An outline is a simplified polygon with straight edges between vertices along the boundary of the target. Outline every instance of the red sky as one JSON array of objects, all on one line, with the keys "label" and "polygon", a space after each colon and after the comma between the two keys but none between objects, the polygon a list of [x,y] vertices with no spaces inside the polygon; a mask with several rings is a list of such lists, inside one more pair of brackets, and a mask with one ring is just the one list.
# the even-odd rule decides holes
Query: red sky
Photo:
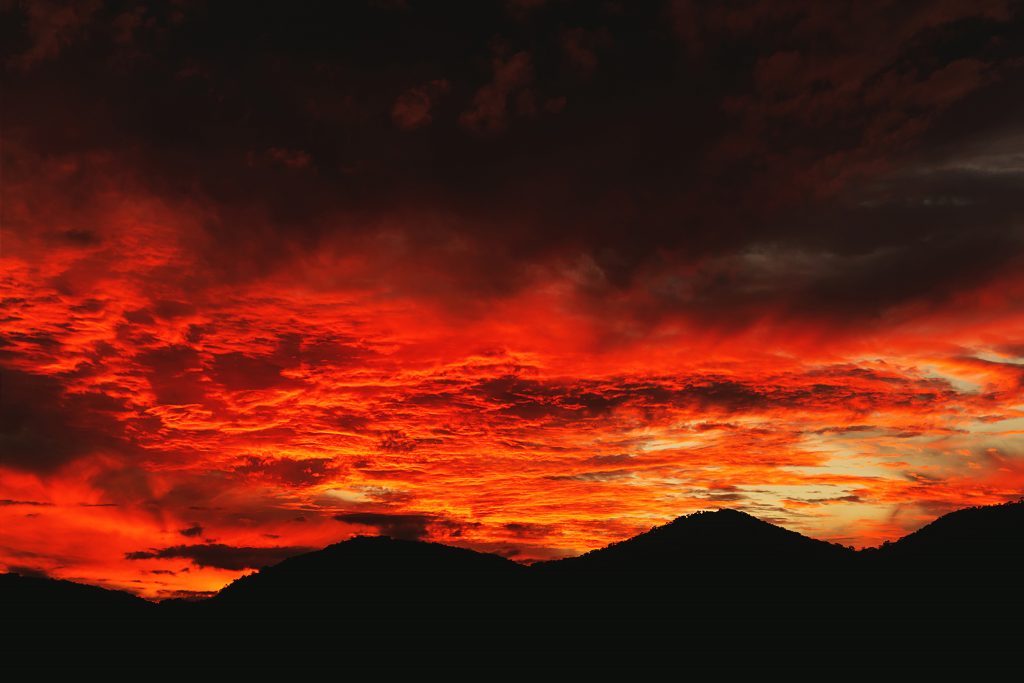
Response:
[{"label": "red sky", "polygon": [[5,116],[0,311],[0,567],[128,589],[155,598],[217,589],[251,568],[363,532],[429,539],[530,560],[579,554],[700,508],[733,507],[815,537],[863,547],[898,537],[952,508],[1018,499],[1024,490],[1024,277],[1020,201],[1021,165],[1019,20],[1004,3],[877,4],[841,12],[818,5],[753,3],[733,13],[681,1],[639,10],[495,4],[457,25],[421,6],[351,10],[368,36],[377,31],[405,47],[391,52],[363,35],[318,34],[319,16],[233,15],[201,5],[12,5],[4,10],[18,37],[3,55],[11,105]]}]

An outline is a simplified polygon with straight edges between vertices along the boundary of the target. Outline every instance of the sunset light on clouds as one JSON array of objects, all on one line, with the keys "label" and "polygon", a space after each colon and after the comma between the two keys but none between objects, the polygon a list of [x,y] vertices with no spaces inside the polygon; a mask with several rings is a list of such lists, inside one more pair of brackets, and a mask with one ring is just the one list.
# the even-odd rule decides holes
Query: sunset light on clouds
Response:
[{"label": "sunset light on clouds", "polygon": [[[428,539],[530,561],[580,554],[695,510],[732,507],[816,538],[862,547],[897,538],[950,509],[1019,499],[1024,491],[1024,260],[1022,220],[1021,29],[1007,3],[864,3],[838,21],[831,4],[751,3],[746,14],[679,2],[610,8],[593,2],[568,21],[560,8],[517,3],[458,6],[476,18],[457,29],[446,18],[456,7],[350,9],[359,22],[269,35],[274,12],[184,3],[130,8],[85,2],[72,14],[43,2],[4,8],[21,19],[19,38],[5,48],[0,306],[0,566],[165,597],[214,591],[253,568],[360,533]],[[773,21],[792,28],[782,42]]]}]

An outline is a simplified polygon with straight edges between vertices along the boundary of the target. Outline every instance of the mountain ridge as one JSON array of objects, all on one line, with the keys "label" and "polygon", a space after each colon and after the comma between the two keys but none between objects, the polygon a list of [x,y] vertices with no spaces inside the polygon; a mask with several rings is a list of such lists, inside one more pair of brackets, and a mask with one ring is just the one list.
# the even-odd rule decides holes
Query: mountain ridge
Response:
[{"label": "mountain ridge", "polygon": [[[288,559],[233,582],[214,597],[194,602],[168,601],[155,605],[130,595],[70,584],[90,596],[82,608],[16,588],[20,584],[46,589],[49,580],[0,576],[0,601],[7,607],[4,646],[14,670],[146,670],[156,662],[164,669],[193,674],[200,664],[211,672],[295,673],[344,669],[378,677],[384,672],[405,677],[428,671],[479,679],[593,673],[678,675],[689,671],[701,679],[724,672],[747,678],[771,670],[816,678],[840,665],[846,671],[955,672],[976,677],[980,662],[994,672],[1018,666],[1019,609],[1024,603],[1024,585],[1019,581],[1024,501],[945,521],[912,540],[914,553],[896,548],[900,542],[865,552],[812,539],[733,510],[688,515],[624,541],[571,559],[526,567],[496,555],[439,544],[378,537],[358,537]],[[963,547],[978,549],[979,538],[1011,549],[983,554],[987,561],[955,565],[956,572],[929,571],[942,553],[917,549],[945,546],[945,554],[964,555]],[[709,559],[708,553],[741,542],[745,548]],[[996,535],[970,531],[979,524],[1000,530]],[[948,530],[967,545],[943,544]],[[63,592],[68,582],[50,581]]]},{"label": "mountain ridge", "polygon": [[783,548],[791,554],[783,558],[784,562],[815,559],[824,561],[855,552],[843,546],[811,538],[780,526],[767,522],[747,513],[729,508],[721,508],[714,511],[698,511],[682,516],[637,535],[582,554],[578,556],[534,564],[546,568],[593,565],[597,568],[628,568],[629,564],[642,560],[657,563],[675,563],[689,561],[716,566],[750,559],[751,554],[770,549],[777,551]]},{"label": "mountain ridge", "polygon": [[[969,545],[973,556],[1009,563],[1019,559],[1021,550],[1000,541],[1006,536],[1024,530],[1024,503],[1023,499],[1000,504],[962,508],[940,516],[931,522],[897,540],[858,550],[839,544],[812,538],[733,508],[697,511],[683,515],[629,538],[571,557],[525,564],[495,554],[434,542],[397,539],[386,535],[353,537],[261,568],[226,585],[212,599],[239,590],[236,584],[247,585],[259,582],[252,577],[307,565],[315,558],[334,558],[355,563],[371,561],[376,563],[361,570],[371,572],[394,571],[379,563],[382,558],[361,557],[356,549],[414,549],[426,558],[453,560],[457,557],[479,561],[477,569],[542,572],[557,569],[630,569],[629,563],[641,560],[649,564],[638,564],[631,569],[653,570],[649,562],[676,562],[694,559],[703,560],[706,569],[725,570],[724,563],[749,561],[756,558],[755,552],[790,550],[792,555],[774,558],[774,565],[783,568],[800,561],[831,563],[854,560],[891,561],[893,565],[929,559],[971,558],[963,553],[953,555],[937,545],[950,542],[940,537],[942,533],[952,534],[957,542]],[[26,576],[11,572],[0,576],[88,587],[145,601],[131,592],[65,580]],[[680,566],[664,566],[665,571],[679,570]],[[707,563],[709,550],[717,554],[709,557],[717,562]],[[359,571],[358,566],[350,565],[345,571]],[[1002,546],[1002,552],[992,552],[992,546]],[[435,571],[445,570],[443,561]],[[689,570],[700,570],[701,566],[689,566]]]}]

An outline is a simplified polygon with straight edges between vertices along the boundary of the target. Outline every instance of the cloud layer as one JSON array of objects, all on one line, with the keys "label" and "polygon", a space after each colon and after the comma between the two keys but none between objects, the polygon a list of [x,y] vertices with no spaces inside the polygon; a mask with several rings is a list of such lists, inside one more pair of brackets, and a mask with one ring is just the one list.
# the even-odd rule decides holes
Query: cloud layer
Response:
[{"label": "cloud layer", "polygon": [[221,4],[9,3],[0,8],[12,34],[0,52],[5,93],[2,278],[0,282],[0,564],[162,596],[213,590],[257,564],[363,532],[444,541],[529,560],[580,553],[696,509],[727,504],[818,537],[864,546],[892,538],[948,509],[1019,498],[1024,482],[1024,245],[1021,16],[1005,2],[747,3],[731,7],[680,0],[663,3],[345,3],[236,7]]}]

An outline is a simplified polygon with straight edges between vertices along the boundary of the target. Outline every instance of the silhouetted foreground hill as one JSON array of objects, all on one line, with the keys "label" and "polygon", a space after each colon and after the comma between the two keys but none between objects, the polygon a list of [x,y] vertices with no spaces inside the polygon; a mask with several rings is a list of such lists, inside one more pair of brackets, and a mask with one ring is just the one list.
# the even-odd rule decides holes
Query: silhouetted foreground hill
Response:
[{"label": "silhouetted foreground hill", "polygon": [[588,675],[694,677],[779,674],[824,679],[852,673],[919,678],[938,673],[978,679],[1019,666],[1022,595],[1021,552],[1024,545],[1024,502],[954,512],[897,542],[861,553],[811,539],[732,510],[690,515],[623,542],[571,559],[525,567],[496,556],[430,543],[361,537],[289,559],[232,583],[212,599],[194,603],[170,602],[155,606],[125,594],[62,582],[0,576],[0,600],[17,608],[5,612],[5,660],[33,671],[59,668],[175,672],[206,677],[273,672],[281,677],[321,669],[333,675],[415,675],[428,672],[488,679],[510,676],[542,678]]},{"label": "silhouetted foreground hill", "polygon": [[391,539],[387,537],[358,537],[328,547],[322,550],[297,556],[242,578],[226,587],[209,602],[220,607],[237,607],[270,601],[283,603],[283,608],[292,608],[300,601],[321,602],[329,596],[350,600],[353,586],[387,585],[387,596],[391,598],[400,593],[410,600],[423,593],[456,588],[468,581],[498,586],[528,568],[499,556],[435,543]]},{"label": "silhouetted foreground hill", "polygon": [[658,571],[694,571],[743,569],[756,565],[762,569],[817,565],[830,568],[850,559],[855,551],[840,545],[826,543],[771,524],[739,511],[724,509],[714,512],[700,512],[685,516],[624,541],[572,558],[535,565],[537,569],[565,571],[595,570]]},{"label": "silhouetted foreground hill", "polygon": [[5,617],[28,614],[42,614],[59,616],[66,619],[73,617],[91,618],[102,617],[103,610],[111,610],[121,613],[147,613],[158,608],[154,604],[125,592],[67,581],[36,577],[21,576],[16,574],[0,574],[0,593]]},{"label": "silhouetted foreground hill", "polygon": [[1024,501],[1001,505],[962,509],[945,515],[931,523],[893,543],[885,544],[879,549],[866,552],[865,556],[878,560],[885,566],[899,564],[926,565],[934,569],[996,569],[1002,567],[1021,567],[1024,559]]}]

